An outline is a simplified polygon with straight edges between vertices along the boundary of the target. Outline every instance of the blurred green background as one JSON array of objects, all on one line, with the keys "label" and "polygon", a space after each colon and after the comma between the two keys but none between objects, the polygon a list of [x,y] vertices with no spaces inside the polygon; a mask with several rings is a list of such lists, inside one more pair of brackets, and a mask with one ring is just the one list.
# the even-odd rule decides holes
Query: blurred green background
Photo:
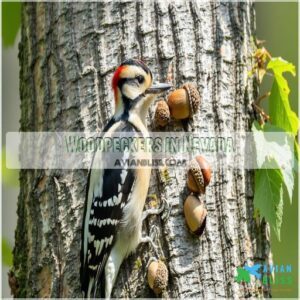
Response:
[{"label": "blurred green background", "polygon": [[[19,73],[18,58],[18,43],[20,39],[20,3],[4,2],[2,6],[2,109],[2,144],[4,145],[6,131],[19,131],[20,103],[18,90],[19,86],[18,77]],[[298,73],[298,3],[294,2],[259,2],[255,3],[257,24],[256,26],[258,39],[266,41],[264,45],[274,57],[280,56],[296,65],[297,75]],[[284,290],[277,287],[273,289],[273,297],[287,298],[289,297],[298,298],[298,292],[298,179],[295,185],[294,197],[292,206],[285,200],[284,207],[284,217],[281,231],[282,241],[278,242],[273,234],[271,238],[274,264],[282,265],[291,264],[292,266],[293,286],[284,286]],[[2,166],[2,245],[3,257],[2,261],[3,265],[2,272],[2,297],[9,297],[10,293],[7,281],[7,274],[11,260],[11,251],[14,241],[14,231],[16,224],[16,212],[18,192],[18,186],[16,182],[17,175],[15,172],[7,170]],[[291,90],[290,98],[292,109],[298,113],[298,77],[287,76]],[[261,89],[262,94],[266,91],[270,90],[270,81],[266,80]],[[2,159],[5,154],[2,151]]]},{"label": "blurred green background", "polygon": [[1,154],[2,160],[1,164],[2,180],[1,184],[2,186],[2,231],[1,235],[2,257],[2,297],[10,297],[10,290],[8,286],[8,279],[7,275],[9,267],[12,263],[12,256],[11,251],[14,244],[14,232],[17,221],[16,211],[17,207],[17,200],[19,191],[18,182],[18,172],[15,170],[6,170],[4,160],[6,155],[5,151],[5,136],[8,131],[19,131],[20,106],[19,89],[19,74],[18,51],[18,45],[20,38],[20,3],[15,3],[1,2],[2,13],[1,18],[2,26],[2,89],[1,93],[2,105],[2,122],[1,126],[2,132],[2,145]]},{"label": "blurred green background", "polygon": [[[298,76],[299,72],[298,63],[298,3],[294,2],[255,2],[256,16],[256,20],[257,38],[261,40],[265,40],[264,46],[269,51],[272,56],[276,57],[280,56],[286,60],[293,63],[296,67],[297,76],[295,77],[289,74],[286,75],[291,90],[290,101],[292,109],[298,114]],[[276,298],[287,298],[289,297],[298,298],[298,205],[298,178],[296,178],[295,187],[292,206],[288,201],[284,201],[284,206],[283,221],[281,231],[281,242],[278,242],[272,231],[271,234],[271,244],[273,252],[273,258],[274,264],[283,265],[292,264],[292,274],[293,282],[292,286],[287,286],[279,285],[273,288],[272,295]],[[270,90],[271,78],[264,80],[261,90],[261,95]],[[263,103],[267,106],[267,102]]]}]

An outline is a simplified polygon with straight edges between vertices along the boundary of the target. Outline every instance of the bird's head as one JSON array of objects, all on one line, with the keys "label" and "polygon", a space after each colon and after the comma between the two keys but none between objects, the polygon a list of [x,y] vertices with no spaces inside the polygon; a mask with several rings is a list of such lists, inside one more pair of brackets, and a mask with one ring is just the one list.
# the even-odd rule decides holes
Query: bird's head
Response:
[{"label": "bird's head", "polygon": [[123,62],[117,69],[114,74],[112,81],[112,87],[114,92],[115,102],[115,116],[127,115],[131,112],[135,112],[140,115],[145,115],[148,108],[155,96],[169,89],[172,86],[168,84],[159,84],[153,85],[153,77],[149,68],[140,60],[130,59]]}]

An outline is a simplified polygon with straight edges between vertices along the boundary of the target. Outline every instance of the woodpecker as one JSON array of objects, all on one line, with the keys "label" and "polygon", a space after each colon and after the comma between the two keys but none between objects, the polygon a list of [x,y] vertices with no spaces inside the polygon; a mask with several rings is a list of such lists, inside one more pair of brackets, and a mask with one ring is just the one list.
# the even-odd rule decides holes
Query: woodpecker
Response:
[{"label": "woodpecker", "polygon": [[[107,159],[98,151],[94,156],[88,178],[82,230],[81,261],[81,284],[84,297],[94,298],[100,293],[101,297],[109,298],[123,260],[134,250],[142,240],[142,220],[143,210],[148,190],[151,172],[151,168],[142,168],[130,169],[123,166],[119,169],[103,168]],[[124,133],[129,132],[134,135],[145,137],[149,136],[145,121],[148,109],[157,96],[170,88],[170,84],[162,84],[152,85],[153,79],[150,69],[140,60],[129,59],[122,63],[115,72],[112,81],[112,85],[115,101],[115,113],[103,130],[103,137],[111,136],[115,133]],[[139,152],[135,155],[139,158]],[[151,154],[147,153],[149,159]]]}]

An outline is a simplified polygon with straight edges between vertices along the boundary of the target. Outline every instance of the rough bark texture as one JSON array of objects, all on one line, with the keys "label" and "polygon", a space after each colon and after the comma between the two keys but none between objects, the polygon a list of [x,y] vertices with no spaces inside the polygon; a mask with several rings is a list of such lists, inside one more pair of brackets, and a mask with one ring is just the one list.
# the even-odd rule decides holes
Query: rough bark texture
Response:
[{"label": "rough bark texture", "polygon": [[[246,75],[252,64],[254,19],[253,5],[247,2],[239,3],[226,3],[186,1],[134,1],[86,3],[24,3],[22,13],[22,35],[20,50],[21,131],[91,131],[100,130],[111,116],[113,111],[111,80],[114,69],[124,58],[141,57],[151,68],[157,80],[162,81],[166,79],[170,63],[174,65],[174,84],[178,86],[188,81],[196,82],[202,98],[201,110],[188,122],[174,122],[166,130],[187,131],[208,131],[215,134],[232,131],[248,131],[251,123],[251,103],[255,94],[255,84]],[[149,194],[156,194],[160,200],[165,198],[172,210],[168,219],[157,216],[151,216],[145,225],[145,233],[154,224],[158,225],[160,234],[157,240],[160,256],[164,258],[169,269],[170,277],[168,288],[163,297],[202,297],[206,298],[227,297],[241,298],[261,295],[262,291],[258,284],[240,284],[233,282],[237,267],[251,261],[267,261],[270,257],[266,225],[258,226],[253,218],[253,173],[245,170],[234,170],[229,162],[213,172],[213,178],[204,198],[208,212],[207,225],[204,235],[199,239],[188,232],[183,215],[183,202],[188,193],[185,186],[186,171],[178,169],[169,169],[168,180],[160,171],[154,170]],[[19,287],[17,297],[81,297],[79,277],[81,227],[87,175],[87,170],[23,170],[20,175],[21,189],[18,206],[18,222],[14,255],[14,273]],[[153,252],[149,245],[140,245],[136,253],[128,258],[123,264],[113,293],[114,297],[154,297],[146,282],[146,265]],[[149,116],[149,126],[154,129],[152,122],[153,106]]]}]

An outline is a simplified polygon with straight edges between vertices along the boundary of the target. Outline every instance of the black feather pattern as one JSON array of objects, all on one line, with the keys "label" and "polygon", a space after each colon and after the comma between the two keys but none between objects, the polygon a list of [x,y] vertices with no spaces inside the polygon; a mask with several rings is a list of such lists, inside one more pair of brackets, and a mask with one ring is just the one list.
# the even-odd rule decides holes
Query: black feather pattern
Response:
[{"label": "black feather pattern", "polygon": [[[123,169],[105,169],[103,172],[102,195],[93,195],[90,213],[90,216],[86,219],[88,200],[90,185],[90,180],[93,169],[89,172],[86,195],[86,200],[82,231],[81,262],[81,283],[84,296],[87,297],[90,279],[94,278],[94,285],[91,291],[91,296],[95,297],[97,296],[104,297],[105,288],[104,279],[104,268],[110,252],[114,244],[117,230],[123,215],[123,208],[129,200],[129,194],[135,181],[135,174],[133,169],[128,169],[123,185],[121,175]],[[139,132],[132,124],[127,121],[121,121],[117,132]],[[116,205],[108,206],[107,201],[114,198],[114,196],[118,197],[120,192],[122,194],[121,201]],[[101,251],[97,253],[97,247],[95,247],[95,241],[107,241],[102,243]],[[89,222],[88,229],[88,236],[84,235],[85,219]],[[87,250],[84,254],[84,243],[90,236],[94,236],[88,243]],[[110,221],[105,224],[99,222],[107,219],[113,220],[113,225]],[[116,122],[110,121],[110,125],[106,127],[106,132]],[[121,191],[119,191],[119,185],[121,185]],[[97,293],[100,289],[100,295]]]}]

